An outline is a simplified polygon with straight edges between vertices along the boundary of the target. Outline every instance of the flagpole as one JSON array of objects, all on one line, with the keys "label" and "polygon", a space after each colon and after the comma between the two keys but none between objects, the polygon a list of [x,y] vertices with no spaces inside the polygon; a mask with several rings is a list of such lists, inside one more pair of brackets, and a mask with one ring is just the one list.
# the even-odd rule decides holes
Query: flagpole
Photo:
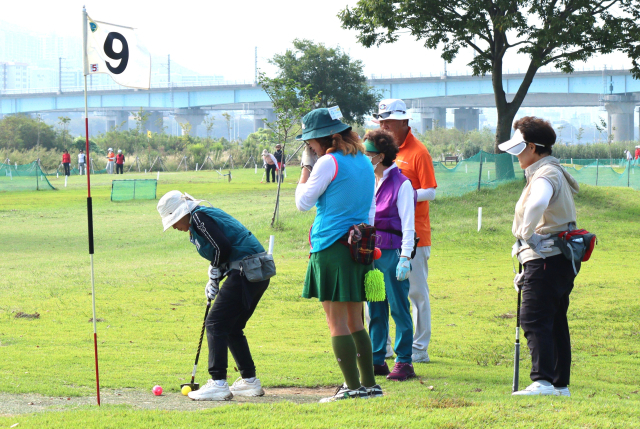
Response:
[{"label": "flagpole", "polygon": [[[88,192],[87,203],[88,231],[91,272],[92,301],[93,321],[94,346],[95,362],[97,402],[100,407],[100,389],[99,380],[98,355],[96,317],[95,294],[94,262],[93,259],[94,251],[93,228],[92,203],[90,179],[90,168],[86,170],[87,181],[87,188]],[[86,9],[83,5],[82,17],[83,15],[83,46],[84,90],[85,114],[86,157],[89,158],[90,145],[89,140],[88,113],[87,88],[88,63],[87,52],[87,16]]]}]

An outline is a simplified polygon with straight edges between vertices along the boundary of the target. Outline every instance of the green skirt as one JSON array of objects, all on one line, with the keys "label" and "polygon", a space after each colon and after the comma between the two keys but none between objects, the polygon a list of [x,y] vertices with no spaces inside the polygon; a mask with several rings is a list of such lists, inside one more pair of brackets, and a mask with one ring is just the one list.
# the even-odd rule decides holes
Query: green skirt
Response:
[{"label": "green skirt", "polygon": [[367,266],[353,261],[348,248],[337,241],[328,248],[316,253],[312,253],[308,265],[302,297],[307,298],[317,298],[321,301],[346,302],[366,302],[364,282],[366,273],[371,270],[371,266]]}]

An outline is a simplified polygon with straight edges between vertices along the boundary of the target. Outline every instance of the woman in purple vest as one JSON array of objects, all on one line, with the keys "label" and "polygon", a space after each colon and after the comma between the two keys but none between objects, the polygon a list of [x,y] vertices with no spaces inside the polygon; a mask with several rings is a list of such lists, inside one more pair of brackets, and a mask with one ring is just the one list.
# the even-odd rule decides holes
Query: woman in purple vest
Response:
[{"label": "woman in purple vest", "polygon": [[[409,282],[408,278],[411,267],[410,259],[414,244],[415,230],[414,221],[416,196],[410,181],[401,172],[394,162],[398,149],[394,142],[392,134],[383,130],[377,130],[368,133],[365,137],[365,150],[372,163],[376,180],[376,205],[375,226],[379,237],[378,246],[383,254],[374,265],[384,273],[386,300],[381,302],[372,302],[368,304],[370,319],[369,331],[372,342],[374,370],[376,375],[386,375],[389,380],[403,381],[416,376],[412,363],[413,327],[408,298],[409,292]],[[396,326],[395,352],[397,356],[395,365],[391,373],[385,361],[386,345],[389,332],[389,307]]]}]

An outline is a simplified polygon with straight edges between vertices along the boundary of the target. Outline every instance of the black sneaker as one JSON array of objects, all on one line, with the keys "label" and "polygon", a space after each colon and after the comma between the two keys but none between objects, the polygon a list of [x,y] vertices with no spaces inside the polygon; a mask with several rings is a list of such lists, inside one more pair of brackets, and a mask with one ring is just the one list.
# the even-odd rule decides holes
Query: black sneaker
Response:
[{"label": "black sneaker", "polygon": [[383,396],[383,392],[380,385],[377,384],[373,386],[365,388],[369,397],[381,397]]},{"label": "black sneaker", "polygon": [[349,389],[345,383],[344,385],[338,387],[334,395],[330,397],[321,399],[319,402],[322,403],[333,402],[339,400],[348,399],[365,398],[369,398],[368,392],[366,388],[361,386],[360,388],[353,390]]},{"label": "black sneaker", "polygon": [[381,365],[373,365],[374,369],[374,375],[379,376],[386,376],[390,374],[390,371],[388,366],[386,362],[385,362]]}]

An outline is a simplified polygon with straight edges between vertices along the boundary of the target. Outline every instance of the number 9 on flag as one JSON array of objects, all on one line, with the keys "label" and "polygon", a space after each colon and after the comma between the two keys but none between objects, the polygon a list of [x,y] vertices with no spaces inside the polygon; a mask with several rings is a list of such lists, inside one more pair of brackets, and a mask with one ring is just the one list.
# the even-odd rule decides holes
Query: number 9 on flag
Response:
[{"label": "number 9 on flag", "polygon": [[85,63],[85,74],[101,73],[110,75],[115,82],[123,86],[142,89],[149,89],[150,85],[151,59],[147,49],[142,45],[136,32],[133,28],[92,20],[85,12],[84,33],[86,42]]}]

